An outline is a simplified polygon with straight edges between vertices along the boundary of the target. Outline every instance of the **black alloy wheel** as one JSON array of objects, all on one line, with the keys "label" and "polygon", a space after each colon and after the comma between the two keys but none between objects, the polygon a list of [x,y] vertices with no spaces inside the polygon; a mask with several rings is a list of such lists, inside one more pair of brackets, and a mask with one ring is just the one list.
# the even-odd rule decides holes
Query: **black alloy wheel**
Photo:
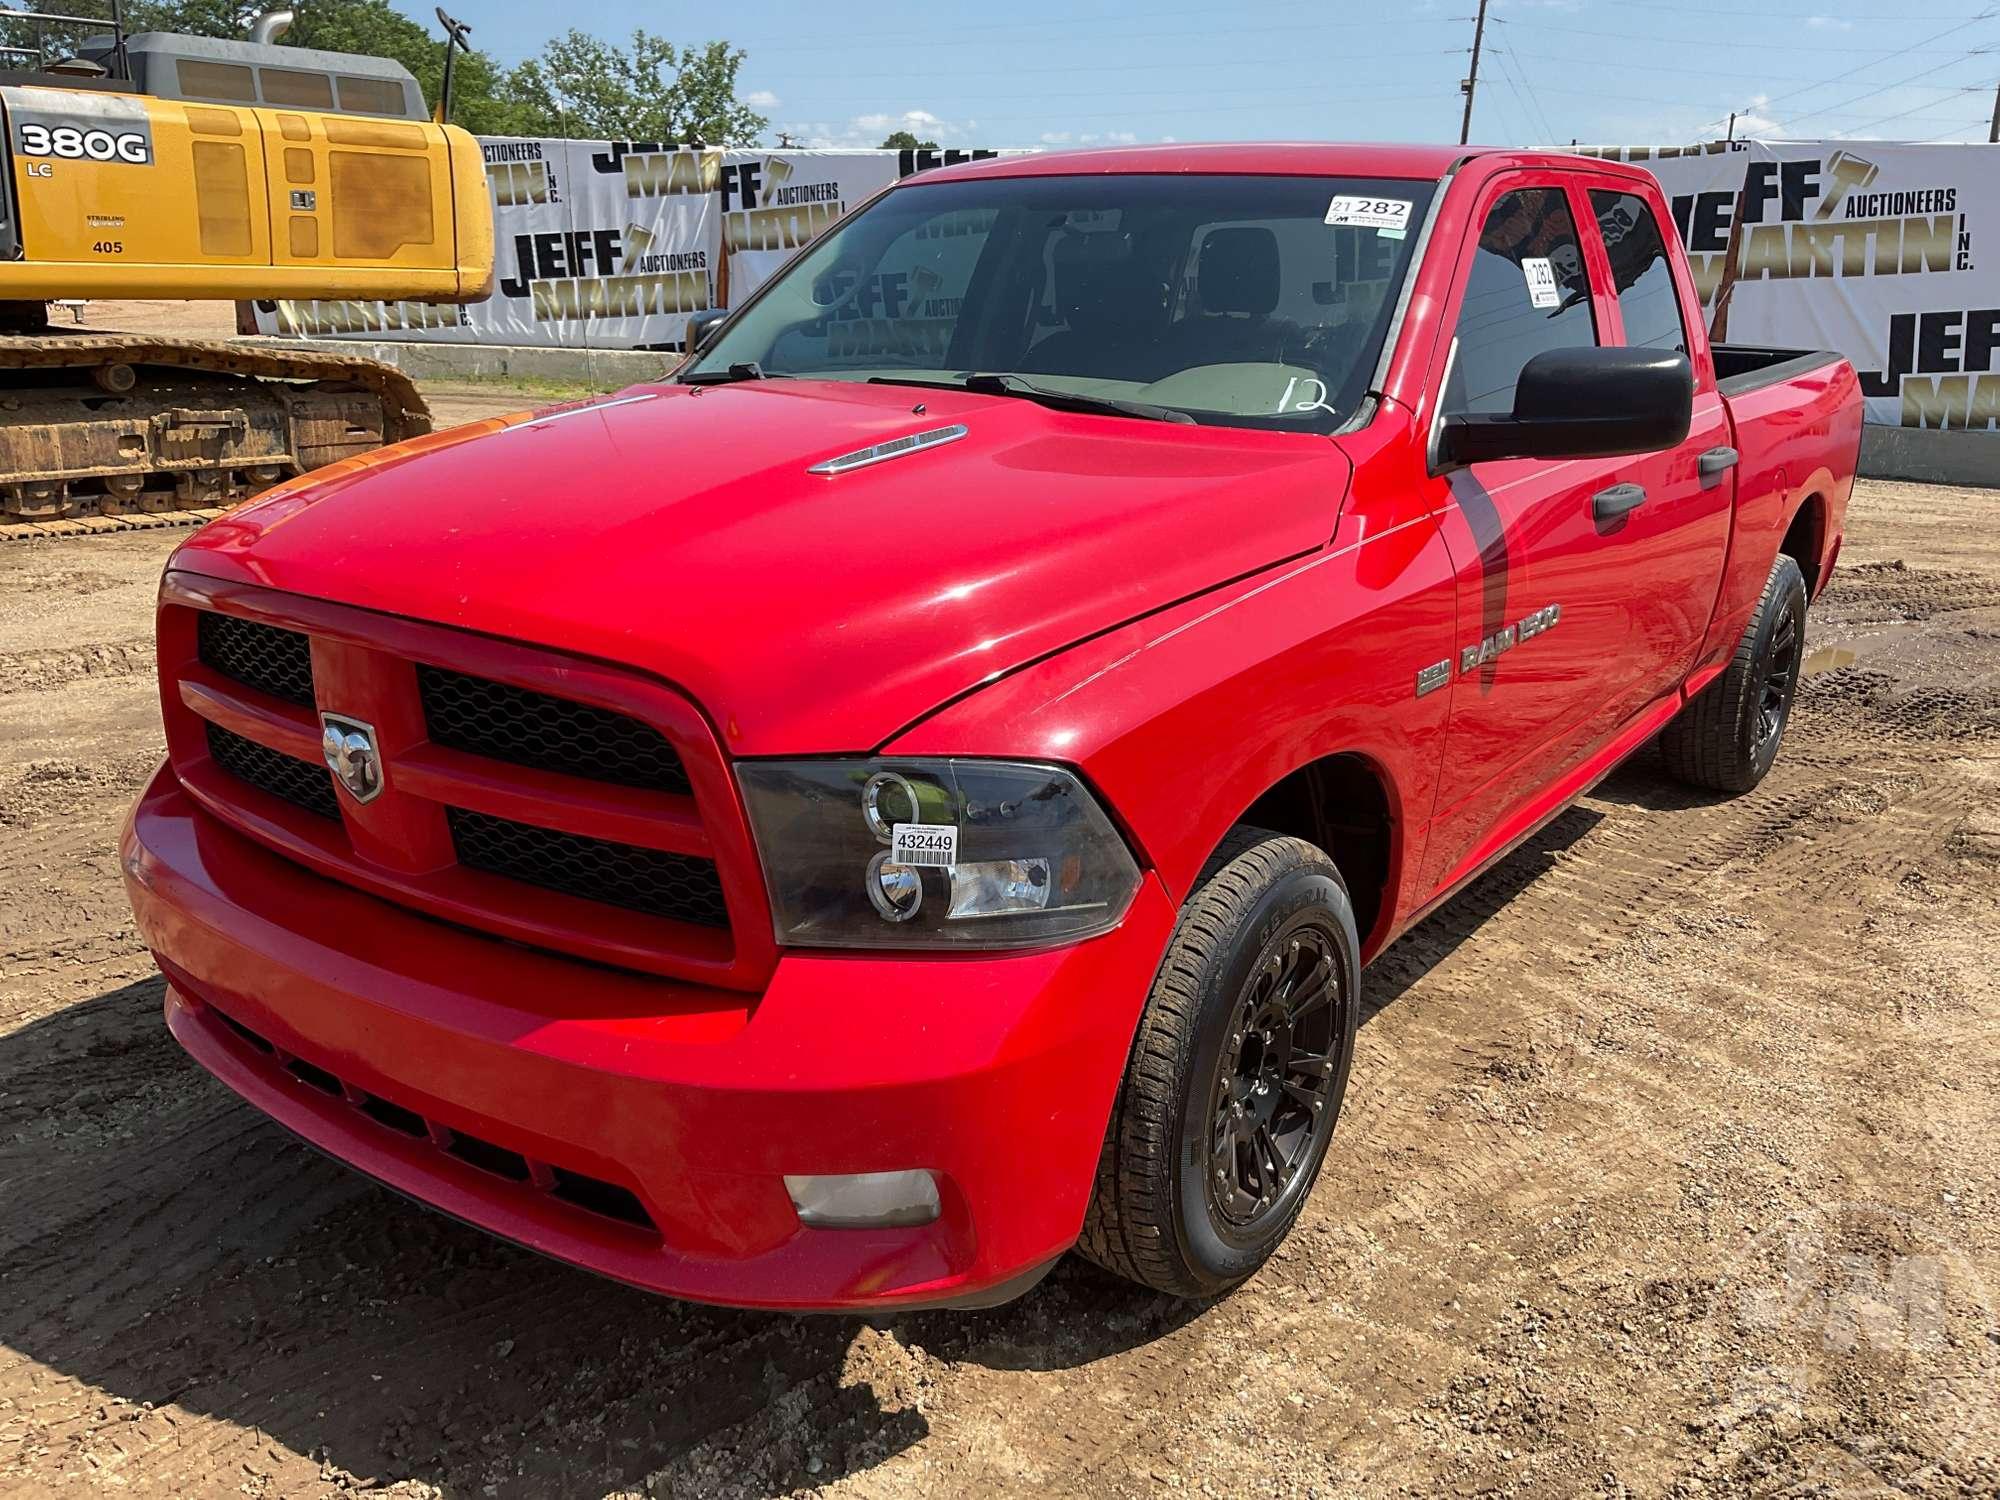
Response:
[{"label": "black alloy wheel", "polygon": [[1215,1297],[1249,1278],[1275,1252],[1297,1220],[1328,1153],[1351,1070],[1359,1014],[1360,948],[1352,902],[1338,868],[1325,851],[1302,839],[1239,824],[1210,857],[1187,898],[1142,1015],[1111,1117],[1078,1249],[1097,1264],[1159,1292],[1182,1297]]},{"label": "black alloy wheel", "polygon": [[1801,664],[1801,630],[1798,615],[1790,606],[1791,597],[1785,596],[1783,611],[1775,621],[1766,666],[1752,748],[1762,757],[1768,743],[1781,734],[1796,692]]},{"label": "black alloy wheel", "polygon": [[1772,564],[1763,593],[1724,672],[1700,691],[1662,731],[1657,742],[1667,770],[1693,786],[1731,793],[1743,793],[1757,786],[1774,765],[1801,684],[1809,590],[1794,558],[1781,554]]},{"label": "black alloy wheel", "polygon": [[1258,1222],[1278,1205],[1304,1165],[1314,1159],[1332,1123],[1328,1097],[1344,1032],[1338,1011],[1346,1001],[1329,931],[1310,925],[1302,927],[1253,974],[1239,1004],[1212,1091],[1209,1206],[1229,1231],[1255,1233]]}]

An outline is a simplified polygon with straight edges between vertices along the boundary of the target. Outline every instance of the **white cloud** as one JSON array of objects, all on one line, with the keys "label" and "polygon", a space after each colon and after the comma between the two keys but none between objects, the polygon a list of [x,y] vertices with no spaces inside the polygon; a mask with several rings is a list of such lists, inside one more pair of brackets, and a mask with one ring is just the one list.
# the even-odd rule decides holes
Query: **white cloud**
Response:
[{"label": "white cloud", "polygon": [[1138,143],[1139,137],[1136,133],[1128,131],[1098,132],[1087,132],[1079,133],[1065,130],[1042,132],[1038,138],[1040,144],[1051,146],[1076,145],[1129,145]]},{"label": "white cloud", "polygon": [[774,108],[782,104],[779,96],[771,90],[756,90],[744,96],[742,102],[750,107],[760,109]]},{"label": "white cloud", "polygon": [[1764,113],[1769,103],[1768,95],[1758,94],[1746,101],[1711,99],[1705,103],[1696,100],[1680,110],[1616,113],[1599,119],[1596,127],[1583,140],[1583,144],[1623,146],[1675,145],[1722,139],[1730,109],[1736,109],[1735,138],[1787,139],[1797,134],[1792,127]]},{"label": "white cloud", "polygon": [[912,108],[897,113],[872,112],[855,116],[845,121],[788,122],[774,127],[806,147],[825,148],[877,147],[887,135],[903,129],[923,139],[936,140],[943,146],[982,146],[990,143],[977,138],[979,125],[975,119],[951,120],[926,110]]},{"label": "white cloud", "polygon": [[1847,19],[1817,15],[1806,18],[1809,28],[1845,31],[1853,29],[1853,22]]}]

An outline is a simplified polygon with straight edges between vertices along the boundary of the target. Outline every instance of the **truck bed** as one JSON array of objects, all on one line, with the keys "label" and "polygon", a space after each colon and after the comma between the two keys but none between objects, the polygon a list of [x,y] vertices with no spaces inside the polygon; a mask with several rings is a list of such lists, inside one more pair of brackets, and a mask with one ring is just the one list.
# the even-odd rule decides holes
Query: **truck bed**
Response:
[{"label": "truck bed", "polygon": [[1719,389],[1725,396],[1737,396],[1778,383],[1843,357],[1835,351],[1817,351],[1734,344],[1714,344],[1712,348]]}]

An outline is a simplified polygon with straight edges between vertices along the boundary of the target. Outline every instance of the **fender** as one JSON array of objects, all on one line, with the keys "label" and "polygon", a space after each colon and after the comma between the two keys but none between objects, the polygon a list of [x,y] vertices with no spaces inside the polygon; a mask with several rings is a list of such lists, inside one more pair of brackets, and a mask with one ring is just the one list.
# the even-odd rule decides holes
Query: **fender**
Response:
[{"label": "fender", "polygon": [[1455,622],[1451,564],[1434,517],[1421,513],[1363,539],[1338,542],[1299,562],[1141,620],[1004,678],[904,732],[884,750],[898,754],[1012,755],[1074,763],[1099,791],[1177,903],[1189,893],[1206,858],[1257,797],[1303,766],[1334,754],[1354,754],[1373,766],[1387,790],[1393,838],[1379,933],[1410,905],[1443,749],[1448,693],[1416,694],[1416,672],[1451,652]]}]

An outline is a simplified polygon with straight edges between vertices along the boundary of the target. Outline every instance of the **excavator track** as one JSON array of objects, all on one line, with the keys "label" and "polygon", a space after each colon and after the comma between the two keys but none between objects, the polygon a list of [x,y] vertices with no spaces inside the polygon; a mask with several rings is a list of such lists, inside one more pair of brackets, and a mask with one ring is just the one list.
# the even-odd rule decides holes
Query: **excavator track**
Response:
[{"label": "excavator track", "polygon": [[430,413],[412,381],[395,367],[365,358],[219,340],[206,341],[100,333],[0,337],[0,541],[199,524],[297,474],[431,430]]}]

